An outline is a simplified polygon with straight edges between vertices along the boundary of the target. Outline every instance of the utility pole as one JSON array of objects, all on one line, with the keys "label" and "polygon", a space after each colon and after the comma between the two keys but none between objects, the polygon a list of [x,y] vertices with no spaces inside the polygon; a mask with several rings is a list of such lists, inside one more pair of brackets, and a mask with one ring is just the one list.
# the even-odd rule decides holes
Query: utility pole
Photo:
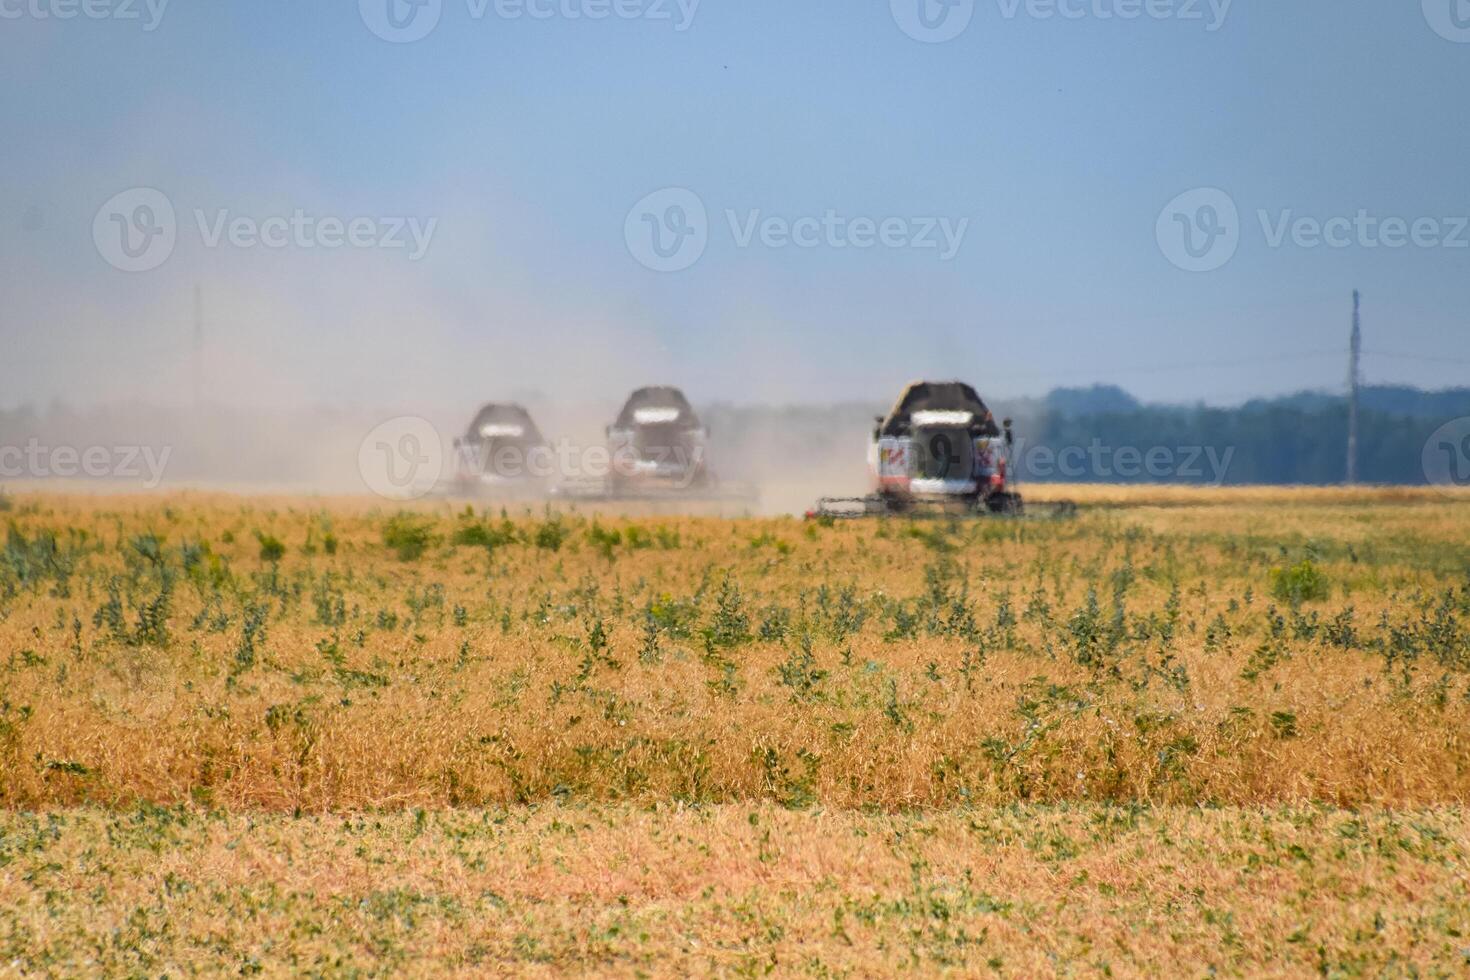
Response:
[{"label": "utility pole", "polygon": [[1359,391],[1361,379],[1360,365],[1361,347],[1360,294],[1354,289],[1353,296],[1353,315],[1351,335],[1348,386],[1348,425],[1346,475],[1346,485],[1357,484]]},{"label": "utility pole", "polygon": [[203,304],[201,287],[196,283],[194,290],[194,329],[192,359],[193,385],[193,402],[196,410],[202,407],[203,389]]}]

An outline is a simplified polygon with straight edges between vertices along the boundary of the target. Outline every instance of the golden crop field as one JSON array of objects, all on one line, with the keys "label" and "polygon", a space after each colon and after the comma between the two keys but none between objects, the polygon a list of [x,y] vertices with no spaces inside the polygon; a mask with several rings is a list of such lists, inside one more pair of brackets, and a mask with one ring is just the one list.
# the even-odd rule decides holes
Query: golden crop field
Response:
[{"label": "golden crop field", "polygon": [[1072,496],[1087,506],[1072,520],[804,522],[789,518],[643,516],[298,498],[18,494],[0,499],[7,536],[0,554],[0,973],[173,975],[216,971],[353,975],[383,972],[863,975],[952,971],[985,974],[1464,975],[1470,953],[1470,497],[1426,492],[1036,488],[1035,497]]}]

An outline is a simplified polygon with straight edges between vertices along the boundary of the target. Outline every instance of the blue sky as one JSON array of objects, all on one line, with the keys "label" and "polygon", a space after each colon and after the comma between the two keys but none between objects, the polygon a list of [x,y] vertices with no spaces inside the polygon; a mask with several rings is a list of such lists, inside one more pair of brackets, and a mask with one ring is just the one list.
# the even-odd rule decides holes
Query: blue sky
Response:
[{"label": "blue sky", "polygon": [[[1434,30],[1434,3],[1378,3],[1151,0],[1169,16],[1121,19],[1131,0],[1072,0],[1073,19],[1007,0],[978,0],[966,30],[941,44],[908,37],[888,0],[710,0],[660,3],[651,16],[570,19],[598,0],[559,0],[548,18],[475,16],[476,0],[444,0],[436,27],[419,41],[392,44],[373,34],[357,2],[168,3],[153,30],[143,0],[120,16],[55,18],[68,0],[0,0],[0,271],[0,403],[173,398],[188,385],[192,288],[205,294],[207,387],[220,401],[453,402],[535,390],[588,399],[654,380],[682,383],[700,400],[885,400],[911,376],[961,376],[998,395],[1040,393],[1055,385],[1114,381],[1149,399],[1216,402],[1341,383],[1351,289],[1362,288],[1368,350],[1367,370],[1370,380],[1449,386],[1470,378],[1470,246],[1456,219],[1470,215],[1469,47]],[[254,225],[300,210],[313,219],[369,217],[380,241],[398,218],[435,223],[427,252],[412,260],[403,249],[210,244],[200,226],[241,217]],[[158,268],[129,273],[110,265],[93,236],[99,208],[139,186],[160,191],[176,211],[177,241]],[[706,209],[706,247],[689,267],[662,273],[641,265],[624,232],[635,203],[664,187],[688,189]],[[1174,265],[1157,229],[1166,203],[1195,188],[1219,188],[1238,210],[1237,249],[1218,269],[1192,273]],[[845,219],[900,220],[904,246],[742,245],[735,230],[753,220],[818,218],[830,211]],[[1420,222],[1425,244],[1391,248],[1354,232],[1343,248],[1269,235],[1282,220],[1356,217]],[[956,254],[909,246],[928,222],[965,226]],[[654,0],[619,0],[645,13]]]}]

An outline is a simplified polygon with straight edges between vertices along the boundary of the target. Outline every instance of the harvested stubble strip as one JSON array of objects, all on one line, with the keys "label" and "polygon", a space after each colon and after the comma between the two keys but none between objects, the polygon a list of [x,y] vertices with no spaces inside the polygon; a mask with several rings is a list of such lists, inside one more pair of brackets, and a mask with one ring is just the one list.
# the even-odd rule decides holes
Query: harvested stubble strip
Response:
[{"label": "harvested stubble strip", "polygon": [[1242,975],[1377,974],[1384,970],[1446,976],[1466,968],[1470,891],[1465,888],[1470,825],[1463,810],[1352,813],[1316,808],[1266,810],[1108,807],[971,809],[886,815],[768,807],[551,807],[307,817],[148,810],[128,814],[78,810],[32,815],[0,814],[0,962],[22,972],[183,973],[195,968],[344,975],[356,971],[561,973],[567,970],[678,975],[733,971],[880,974],[953,968],[1025,976],[1071,972],[1123,975],[1226,973]]}]

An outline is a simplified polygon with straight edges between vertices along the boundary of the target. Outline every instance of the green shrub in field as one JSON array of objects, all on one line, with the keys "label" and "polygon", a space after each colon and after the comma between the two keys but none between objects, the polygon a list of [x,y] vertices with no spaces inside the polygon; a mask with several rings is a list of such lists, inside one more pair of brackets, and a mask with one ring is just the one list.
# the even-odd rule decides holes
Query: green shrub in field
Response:
[{"label": "green shrub in field", "polygon": [[1329,589],[1326,577],[1309,558],[1291,567],[1273,569],[1271,573],[1272,593],[1278,600],[1295,605],[1308,601],[1315,601],[1327,598]]},{"label": "green shrub in field", "polygon": [[320,549],[328,555],[335,555],[339,545],[339,541],[331,528],[330,518],[324,517],[318,522],[308,525],[306,542],[302,549],[305,554],[312,555],[316,554],[319,548],[316,537],[319,523],[321,532]]},{"label": "green shrub in field", "polygon": [[262,561],[274,563],[279,562],[284,555],[286,549],[283,543],[275,537],[256,530],[255,535],[260,545],[259,557]]},{"label": "green shrub in field", "polygon": [[482,547],[491,551],[506,545],[515,543],[519,538],[518,530],[510,520],[503,518],[499,525],[481,522],[475,519],[472,514],[461,515],[461,521],[452,538],[452,543],[457,546]]},{"label": "green shrub in field", "polygon": [[737,646],[750,640],[749,618],[744,608],[744,599],[737,585],[727,575],[717,597],[717,608],[711,623],[705,631],[707,642],[711,647],[728,647]]},{"label": "green shrub in field", "polygon": [[554,551],[559,551],[568,536],[569,532],[566,526],[561,520],[559,516],[552,516],[537,528],[533,538],[535,544],[539,549]]},{"label": "green shrub in field", "polygon": [[791,700],[796,701],[809,701],[816,695],[818,687],[827,675],[827,671],[818,668],[812,648],[812,640],[809,634],[803,634],[799,642],[799,651],[792,651],[784,662],[778,665],[776,669],[781,684],[792,689]]},{"label": "green shrub in field", "polygon": [[607,560],[613,560],[615,549],[624,542],[624,537],[621,531],[615,528],[611,529],[604,529],[595,519],[586,532],[588,542]]},{"label": "green shrub in field", "polygon": [[700,616],[699,600],[694,597],[679,599],[665,593],[649,602],[645,610],[645,615],[656,631],[661,632],[674,639],[686,639],[692,636],[694,628]]},{"label": "green shrub in field", "polygon": [[437,536],[434,532],[435,521],[429,517],[420,516],[405,512],[399,512],[387,521],[383,529],[384,544],[393,551],[401,561],[414,561],[421,557],[426,550],[436,542]]},{"label": "green shrub in field", "polygon": [[654,539],[648,531],[636,525],[631,525],[623,529],[622,534],[623,541],[628,550],[642,550],[652,548],[654,544]]}]

